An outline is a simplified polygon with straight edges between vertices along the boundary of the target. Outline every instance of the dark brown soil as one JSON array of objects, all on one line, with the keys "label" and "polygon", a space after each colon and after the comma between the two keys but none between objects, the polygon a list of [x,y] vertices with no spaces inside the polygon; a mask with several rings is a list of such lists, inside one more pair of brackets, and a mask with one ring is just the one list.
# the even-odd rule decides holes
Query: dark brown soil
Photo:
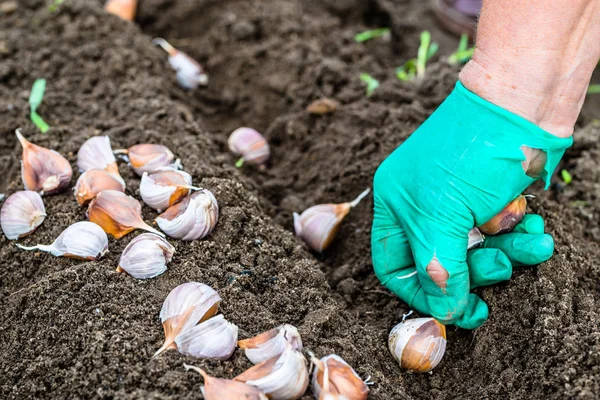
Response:
[{"label": "dark brown soil", "polygon": [[[557,243],[554,259],[536,267],[519,269],[510,282],[479,291],[492,310],[489,322],[473,332],[450,327],[447,355],[432,375],[404,374],[386,351],[387,332],[409,309],[380,285],[372,272],[369,247],[372,200],[368,198],[348,216],[333,246],[322,255],[311,254],[291,233],[291,214],[317,203],[348,201],[370,184],[376,166],[434,110],[452,88],[457,70],[438,60],[432,64],[424,84],[399,83],[392,70],[416,52],[419,31],[435,24],[426,2],[418,0],[262,0],[141,0],[136,25],[104,14],[100,0],[67,0],[53,13],[45,0],[21,0],[15,13],[1,17],[0,55],[0,191],[9,194],[22,188],[19,172],[20,149],[13,132],[18,126],[33,142],[60,151],[75,165],[77,149],[89,136],[109,134],[115,148],[146,142],[166,144],[175,152],[196,183],[213,191],[222,207],[218,226],[207,239],[188,243],[172,241],[177,251],[168,271],[158,278],[143,282],[114,272],[120,253],[134,234],[110,243],[110,255],[98,262],[85,262],[20,251],[3,236],[0,240],[0,308],[4,315],[0,328],[0,398],[200,398],[200,377],[184,371],[182,362],[195,364],[220,377],[232,377],[251,365],[239,351],[227,362],[201,361],[170,351],[156,360],[151,357],[164,338],[158,315],[164,298],[173,287],[188,281],[202,281],[218,289],[223,298],[222,313],[239,327],[243,338],[285,322],[299,326],[306,347],[320,355],[337,352],[360,373],[374,381],[370,399],[595,398],[600,396],[600,247],[600,125],[593,123],[575,133],[576,144],[565,156],[564,166],[574,177],[567,187],[558,180],[549,192],[532,187],[531,211],[542,214]],[[272,145],[272,159],[266,171],[245,167],[236,171],[225,143],[230,130],[245,124],[263,131]],[[150,44],[153,35],[161,35],[203,63],[210,75],[210,87],[189,93],[178,88],[164,53]],[[39,230],[22,243],[49,243],[68,225],[86,217],[70,193],[43,198],[49,215]],[[39,112],[53,128],[46,134],[39,133],[28,120],[27,96],[34,79],[42,77],[48,80],[46,96]],[[335,98],[343,105],[335,114],[316,118],[303,112],[307,104],[322,96]],[[367,27],[392,26],[393,40],[355,44],[352,36]],[[368,99],[357,76],[365,71],[381,80],[380,88]],[[123,163],[120,167],[131,195],[138,196],[139,179]],[[434,37],[442,42],[442,54],[449,54],[456,43],[435,27]],[[144,207],[145,220],[150,221],[156,214]]]}]

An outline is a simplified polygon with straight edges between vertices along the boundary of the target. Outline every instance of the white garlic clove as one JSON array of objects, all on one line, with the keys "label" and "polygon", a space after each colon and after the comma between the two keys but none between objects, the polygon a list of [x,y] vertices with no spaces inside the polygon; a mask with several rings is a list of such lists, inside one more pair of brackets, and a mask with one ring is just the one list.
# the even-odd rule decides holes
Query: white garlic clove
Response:
[{"label": "white garlic clove", "polygon": [[127,155],[130,164],[136,174],[140,176],[145,172],[151,173],[163,167],[180,168],[179,160],[174,161],[174,155],[166,146],[153,144],[139,144],[133,146],[128,149],[119,149],[114,151],[115,154],[123,154]]},{"label": "white garlic clove", "polygon": [[433,318],[417,318],[402,322],[394,327],[390,333],[388,343],[389,349],[393,356],[403,369],[415,372],[428,372],[437,366],[443,357],[446,346],[446,333],[445,326]]},{"label": "white garlic clove", "polygon": [[245,355],[254,365],[280,355],[287,348],[287,343],[291,343],[293,350],[302,351],[303,347],[301,338],[297,329],[293,325],[285,324],[278,327],[260,334],[252,338],[238,341],[238,346],[245,351]]},{"label": "white garlic clove", "polygon": [[73,224],[66,228],[51,245],[39,245],[28,247],[17,244],[18,247],[24,250],[38,250],[48,252],[53,255],[92,261],[98,260],[108,252],[108,239],[106,233],[97,225],[91,222],[86,221],[82,221]]},{"label": "white garlic clove", "polygon": [[294,350],[291,344],[288,343],[284,352],[279,356],[263,362],[252,367],[243,373],[233,379],[257,387],[271,399],[276,400],[292,400],[300,398],[304,393],[308,387],[309,381],[308,371],[305,359],[301,352]]},{"label": "white garlic clove", "polygon": [[117,272],[124,272],[138,279],[149,279],[160,275],[167,270],[167,264],[171,261],[172,257],[175,252],[175,248],[163,238],[151,233],[144,233],[133,239],[125,248],[121,256]]},{"label": "white garlic clove", "polygon": [[182,354],[200,358],[223,360],[229,359],[235,350],[238,336],[238,330],[237,326],[225,320],[223,315],[217,315],[203,322],[184,331],[175,338],[175,343],[179,352]]},{"label": "white garlic clove", "polygon": [[183,171],[177,170],[170,168],[162,168],[150,174],[145,171],[142,177],[140,187],[140,194],[145,204],[158,211],[165,210],[172,205],[180,201],[189,194],[191,190],[201,190],[199,188],[192,186],[192,179],[191,175]]},{"label": "white garlic clove", "polygon": [[216,200],[212,193],[204,188],[185,198],[180,202],[170,207],[156,218],[156,221],[161,230],[165,232],[170,237],[183,240],[197,240],[203,238],[212,232],[218,221],[219,208]]},{"label": "white garlic clove", "polygon": [[241,127],[232,132],[228,140],[228,145],[231,151],[236,154],[243,156],[236,165],[239,167],[245,162],[254,165],[261,165],[265,163],[270,156],[270,148],[264,136],[254,129],[246,127]]},{"label": "white garlic clove", "polygon": [[80,148],[77,154],[77,162],[79,170],[83,172],[94,169],[107,171],[120,177],[116,160],[114,156],[109,137],[107,136],[96,136],[87,140]]},{"label": "white garlic clove", "polygon": [[46,217],[46,213],[42,198],[37,192],[27,190],[17,192],[7,198],[2,207],[0,215],[0,225],[6,237],[10,240],[15,240],[26,236],[34,232],[42,223]]},{"label": "white garlic clove", "polygon": [[159,350],[155,353],[155,357],[167,349],[177,348],[175,340],[179,334],[208,319],[215,315],[218,310],[221,299],[217,292],[207,285],[195,282],[190,282],[178,286],[170,292],[163,304],[160,314],[161,321],[165,332],[165,341]]},{"label": "white garlic clove", "polygon": [[339,204],[324,204],[313,206],[304,211],[301,215],[294,213],[294,227],[296,236],[305,241],[309,247],[318,252],[324,251],[332,242],[340,227],[341,222],[354,206],[355,207],[370,191],[369,187],[354,200],[350,202]]},{"label": "white garlic clove", "polygon": [[200,368],[188,365],[184,363],[186,370],[192,370],[201,374],[204,380],[204,385],[201,389],[202,396],[206,400],[221,400],[225,399],[230,400],[268,400],[268,398],[256,387],[239,382],[224,379],[220,379],[212,377],[207,374]]},{"label": "white garlic clove", "polygon": [[107,0],[105,6],[105,10],[109,13],[113,14],[125,20],[132,21],[135,17],[137,5],[137,0]]},{"label": "white garlic clove", "polygon": [[120,175],[111,173],[100,169],[91,169],[86,171],[79,177],[73,190],[78,203],[83,206],[93,199],[101,192],[105,190],[114,190],[124,192],[125,190],[125,183]]},{"label": "white garlic clove", "polygon": [[206,86],[208,85],[208,76],[201,65],[196,61],[186,54],[176,49],[163,38],[155,38],[153,41],[154,45],[158,45],[166,51],[169,55],[168,60],[171,66],[176,72],[177,76],[177,80],[180,86],[185,89],[196,89],[199,85]]},{"label": "white garlic clove", "polygon": [[469,230],[468,239],[468,249],[471,249],[477,247],[482,244],[484,240],[484,236],[483,235],[478,228],[473,228],[470,232]]},{"label": "white garlic clove", "polygon": [[38,192],[43,195],[57,193],[67,188],[70,182],[72,175],[72,169],[68,161],[61,155],[57,152],[34,144],[25,139],[17,128],[16,133],[17,137],[23,148],[21,166],[21,174],[24,185],[26,189]]},{"label": "white garlic clove", "polygon": [[329,398],[330,395],[332,399],[357,400],[363,400],[367,399],[369,390],[367,385],[347,362],[335,354],[331,354],[318,360],[313,357],[312,360],[316,367],[312,376],[312,388],[316,398],[321,399]]}]

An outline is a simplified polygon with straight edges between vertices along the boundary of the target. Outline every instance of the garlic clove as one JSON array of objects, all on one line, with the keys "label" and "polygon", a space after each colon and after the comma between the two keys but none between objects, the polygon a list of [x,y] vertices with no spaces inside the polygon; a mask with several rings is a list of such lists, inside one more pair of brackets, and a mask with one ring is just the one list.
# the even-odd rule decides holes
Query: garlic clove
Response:
[{"label": "garlic clove", "polygon": [[107,136],[96,136],[87,140],[80,148],[77,154],[77,161],[79,170],[83,172],[94,169],[103,170],[114,174],[120,177],[116,160],[114,156],[109,137]]},{"label": "garlic clove", "polygon": [[200,358],[223,360],[229,359],[235,350],[238,336],[238,330],[237,326],[225,320],[223,315],[218,315],[207,320],[182,332],[175,339],[175,343],[179,352],[182,354]]},{"label": "garlic clove", "polygon": [[105,9],[108,13],[113,14],[125,20],[132,21],[135,17],[137,4],[137,0],[107,0],[105,5]]},{"label": "garlic clove", "polygon": [[270,148],[265,138],[257,131],[251,128],[245,127],[241,127],[232,132],[228,140],[228,145],[232,153],[243,156],[236,165],[239,167],[245,162],[254,165],[262,165],[267,161],[270,155]]},{"label": "garlic clove", "polygon": [[293,350],[302,351],[303,347],[301,338],[297,329],[293,325],[285,324],[278,327],[260,334],[252,338],[238,341],[238,346],[245,351],[245,355],[254,365],[280,355],[287,348],[287,343],[291,343]]},{"label": "garlic clove", "polygon": [[394,327],[390,333],[388,340],[389,349],[395,359],[399,362],[401,367],[409,371],[418,372],[428,372],[437,366],[443,357],[446,346],[446,333],[445,326],[433,318],[417,318],[402,322]]},{"label": "garlic clove", "polygon": [[225,399],[230,400],[269,400],[258,388],[243,383],[230,380],[214,378],[205,373],[202,369],[183,363],[186,370],[193,370],[201,374],[204,380],[204,385],[201,389],[202,396],[206,400],[221,400]]},{"label": "garlic clove", "polygon": [[354,206],[355,207],[370,191],[369,187],[354,200],[350,202],[339,204],[324,204],[313,206],[304,211],[301,215],[294,213],[294,227],[296,236],[305,241],[309,247],[318,252],[324,251],[332,242],[340,227],[341,222]]},{"label": "garlic clove", "polygon": [[18,247],[24,250],[38,250],[48,252],[53,255],[92,261],[99,260],[108,250],[108,239],[106,233],[97,225],[91,222],[86,221],[82,221],[73,224],[66,228],[51,245],[39,245],[28,247],[17,244]]},{"label": "garlic clove", "polygon": [[151,233],[144,233],[133,239],[125,248],[121,256],[117,272],[124,272],[138,279],[149,279],[160,275],[167,270],[167,264],[171,261],[172,257],[175,252],[175,248],[163,238]]},{"label": "garlic clove", "polygon": [[73,190],[78,203],[83,206],[96,197],[101,191],[108,190],[125,191],[125,183],[121,177],[101,169],[92,169],[86,171],[79,177]]},{"label": "garlic clove", "polygon": [[218,310],[221,299],[217,292],[207,285],[195,282],[190,282],[178,286],[170,292],[163,304],[160,315],[165,334],[165,341],[159,350],[155,353],[155,357],[167,349],[178,348],[175,339],[179,334],[208,319],[215,315]]},{"label": "garlic clove", "polygon": [[46,217],[46,213],[43,201],[41,197],[37,192],[27,190],[17,192],[7,198],[2,207],[0,214],[0,225],[6,237],[10,240],[15,240],[26,236],[34,232],[42,223]]},{"label": "garlic clove", "polygon": [[483,235],[478,228],[473,228],[468,234],[468,249],[471,249],[477,247],[481,244],[482,244],[484,240],[484,236]]},{"label": "garlic clove", "polygon": [[26,189],[38,192],[43,195],[57,193],[67,188],[70,182],[72,175],[72,169],[68,161],[61,155],[57,152],[34,144],[26,140],[17,128],[16,135],[23,148],[21,166],[21,174],[24,185]]},{"label": "garlic clove", "polygon": [[312,360],[316,367],[312,376],[312,388],[316,398],[325,398],[329,395],[336,399],[355,400],[363,400],[367,399],[369,390],[367,385],[346,361],[334,354],[331,354],[318,360],[313,357]]},{"label": "garlic clove", "polygon": [[291,344],[288,343],[284,352],[279,356],[255,365],[243,373],[233,379],[257,387],[271,399],[276,400],[292,400],[300,398],[306,390],[309,382],[308,371],[305,359],[301,352],[294,350]]},{"label": "garlic clove", "polygon": [[479,227],[479,230],[485,234],[491,235],[495,235],[512,231],[517,224],[523,219],[526,211],[527,201],[525,195],[519,195],[518,197],[509,203],[506,207],[487,222]]},{"label": "garlic clove", "polygon": [[215,198],[211,192],[205,189],[200,190],[182,200],[182,201],[170,207],[156,218],[157,225],[170,237],[183,240],[197,240],[205,237],[212,232],[218,221],[219,210],[217,202]]},{"label": "garlic clove", "polygon": [[338,102],[332,99],[327,98],[324,98],[313,101],[306,109],[309,114],[318,115],[322,115],[335,112],[339,106]]},{"label": "garlic clove", "polygon": [[151,173],[163,167],[179,167],[179,160],[174,161],[174,155],[166,146],[153,144],[139,144],[133,146],[128,149],[121,149],[113,151],[116,154],[124,154],[128,156],[129,163],[137,175],[142,176],[144,172]]},{"label": "garlic clove", "polygon": [[180,201],[189,194],[191,190],[201,190],[199,188],[192,186],[192,177],[186,172],[169,168],[162,168],[150,174],[146,172],[143,173],[140,186],[140,194],[144,203],[158,211],[165,210],[172,205]]},{"label": "garlic clove", "polygon": [[105,232],[113,236],[114,238],[119,239],[134,230],[139,229],[145,230],[156,234],[164,238],[163,234],[145,223],[142,219],[141,212],[141,203],[134,198],[116,190],[104,190],[99,193],[94,200],[91,201],[88,207],[88,219],[103,228]]},{"label": "garlic clove", "polygon": [[199,85],[206,86],[208,85],[208,76],[201,65],[196,61],[186,54],[176,49],[163,38],[154,38],[153,44],[158,45],[166,51],[169,55],[168,59],[171,66],[176,72],[179,85],[185,89],[196,89]]}]

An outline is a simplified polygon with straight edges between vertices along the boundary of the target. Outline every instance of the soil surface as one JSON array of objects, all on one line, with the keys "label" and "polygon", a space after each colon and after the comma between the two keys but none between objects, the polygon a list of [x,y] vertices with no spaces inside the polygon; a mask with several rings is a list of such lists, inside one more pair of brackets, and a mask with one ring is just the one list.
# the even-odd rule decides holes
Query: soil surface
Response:
[{"label": "soil surface", "polygon": [[[141,0],[135,25],[104,13],[101,0],[67,0],[51,12],[45,0],[20,0],[16,10],[0,17],[0,192],[10,194],[23,188],[19,174],[20,147],[13,132],[18,126],[30,141],[63,153],[76,169],[76,151],[89,136],[109,135],[115,149],[139,143],[161,143],[170,147],[197,184],[214,192],[221,210],[217,229],[204,240],[191,242],[171,240],[177,251],[167,273],[145,282],[114,271],[122,250],[137,233],[109,242],[110,253],[99,262],[85,262],[20,250],[3,236],[0,240],[0,349],[0,398],[39,398],[200,399],[201,377],[184,371],[182,363],[197,365],[218,377],[233,377],[251,365],[239,350],[230,361],[197,360],[171,351],[152,359],[164,336],[158,315],[164,298],[175,286],[188,281],[204,282],[218,290],[223,299],[221,313],[240,328],[241,339],[287,322],[298,326],[306,347],[320,356],[337,352],[363,377],[372,377],[371,399],[549,399],[596,399],[600,397],[600,224],[600,124],[584,117],[561,167],[570,170],[574,181],[567,186],[557,177],[549,192],[536,185],[527,192],[537,195],[529,210],[543,215],[556,241],[556,256],[542,265],[516,270],[512,281],[477,291],[490,304],[490,321],[474,332],[448,327],[448,350],[441,364],[429,375],[403,373],[387,352],[387,334],[409,308],[380,285],[373,273],[369,250],[372,198],[368,197],[347,217],[333,245],[323,255],[312,254],[292,233],[292,213],[319,203],[348,201],[370,185],[376,166],[424,120],[451,91],[459,70],[443,61],[457,43],[437,28],[427,2],[416,0]],[[230,131],[244,125],[262,130],[271,144],[272,156],[267,169],[233,167],[235,159],[225,144]],[[161,35],[202,63],[210,75],[209,87],[190,92],[179,89],[164,52],[151,44],[152,37]],[[71,192],[43,198],[49,215],[36,233],[20,241],[24,244],[51,243],[67,225],[86,218]],[[402,83],[394,77],[393,69],[415,54],[420,30],[429,28],[442,47],[422,83]],[[38,111],[53,128],[43,135],[29,122],[27,97],[35,78],[47,79],[46,97]],[[303,111],[310,102],[321,97],[332,97],[342,104],[334,114],[317,117]],[[356,44],[352,36],[364,29],[390,25],[393,38]],[[139,178],[123,163],[119,166],[129,194],[139,198]],[[368,99],[358,76],[365,71],[380,80],[381,86]],[[144,217],[149,223],[157,214],[144,206]]]}]

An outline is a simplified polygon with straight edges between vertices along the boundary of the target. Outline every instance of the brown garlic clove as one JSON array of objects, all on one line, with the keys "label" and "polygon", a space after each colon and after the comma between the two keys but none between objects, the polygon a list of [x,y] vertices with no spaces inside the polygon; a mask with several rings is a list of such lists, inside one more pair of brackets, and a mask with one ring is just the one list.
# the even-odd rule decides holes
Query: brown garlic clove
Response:
[{"label": "brown garlic clove", "polygon": [[285,324],[278,327],[260,334],[254,337],[247,339],[238,341],[238,347],[245,350],[245,355],[253,364],[257,364],[266,361],[283,353],[287,347],[287,343],[291,343],[293,350],[302,351],[303,347],[301,338],[297,329],[293,325]]},{"label": "brown garlic clove", "polygon": [[113,14],[125,20],[132,21],[135,17],[137,4],[137,0],[107,0],[105,5],[105,9],[108,13]]},{"label": "brown garlic clove", "polygon": [[45,206],[41,197],[37,192],[31,191],[19,191],[8,197],[2,206],[0,214],[0,225],[5,236],[10,240],[15,240],[26,236],[34,232],[43,222],[46,216]]},{"label": "brown garlic clove", "polygon": [[125,191],[125,183],[119,175],[115,175],[104,170],[96,169],[86,170],[79,178],[73,190],[78,203],[83,206],[96,197],[101,191],[108,190]]},{"label": "brown garlic clove", "polygon": [[306,109],[309,114],[318,115],[322,115],[335,112],[339,106],[338,102],[332,99],[327,98],[324,98],[313,101]]},{"label": "brown garlic clove", "polygon": [[68,161],[61,155],[57,152],[34,144],[25,139],[17,128],[16,135],[23,148],[21,166],[21,174],[24,185],[26,189],[38,192],[43,195],[57,193],[67,188],[70,182],[72,175],[72,169]]},{"label": "brown garlic clove", "polygon": [[510,202],[506,207],[487,222],[479,227],[479,230],[485,234],[491,235],[495,235],[512,231],[517,224],[525,217],[527,202],[525,195],[519,195],[516,199]]},{"label": "brown garlic clove", "polygon": [[243,383],[230,380],[214,378],[205,373],[202,369],[184,363],[185,370],[192,370],[201,374],[204,380],[204,385],[201,390],[204,400],[267,400],[268,398],[256,387]]},{"label": "brown garlic clove", "polygon": [[105,170],[118,176],[122,179],[119,174],[118,166],[111,146],[109,136],[95,136],[85,141],[77,153],[77,162],[79,170],[83,172],[93,169]]},{"label": "brown garlic clove", "polygon": [[115,154],[124,154],[128,156],[129,163],[137,175],[142,176],[144,172],[152,173],[163,167],[179,167],[179,160],[174,161],[174,155],[166,146],[153,144],[139,144],[133,146],[128,149],[119,149],[114,151]]},{"label": "brown garlic clove", "polygon": [[347,362],[335,354],[331,354],[318,360],[312,355],[311,360],[316,367],[313,373],[312,380],[312,384],[313,392],[318,399],[363,400],[367,399],[369,390],[367,385]]},{"label": "brown garlic clove", "polygon": [[313,206],[304,211],[301,215],[294,213],[294,226],[296,236],[302,239],[314,250],[318,252],[324,251],[332,242],[340,227],[341,223],[350,210],[358,204],[371,190],[366,188],[354,201],[340,204],[324,204]]},{"label": "brown garlic clove", "polygon": [[140,194],[145,204],[158,211],[164,210],[184,199],[192,190],[201,190],[199,188],[192,186],[192,179],[191,175],[183,171],[166,167],[149,174],[145,172],[142,176],[140,187]]},{"label": "brown garlic clove", "polygon": [[446,333],[445,326],[433,318],[417,318],[402,322],[394,327],[390,333],[388,341],[389,349],[393,356],[403,369],[414,372],[429,372],[439,364],[445,352],[446,344]]},{"label": "brown garlic clove", "polygon": [[103,228],[105,232],[117,239],[121,238],[135,229],[140,229],[148,231],[164,237],[164,234],[151,227],[142,220],[141,211],[141,203],[134,198],[116,190],[104,190],[98,194],[94,200],[92,200],[88,207],[88,219]]}]

